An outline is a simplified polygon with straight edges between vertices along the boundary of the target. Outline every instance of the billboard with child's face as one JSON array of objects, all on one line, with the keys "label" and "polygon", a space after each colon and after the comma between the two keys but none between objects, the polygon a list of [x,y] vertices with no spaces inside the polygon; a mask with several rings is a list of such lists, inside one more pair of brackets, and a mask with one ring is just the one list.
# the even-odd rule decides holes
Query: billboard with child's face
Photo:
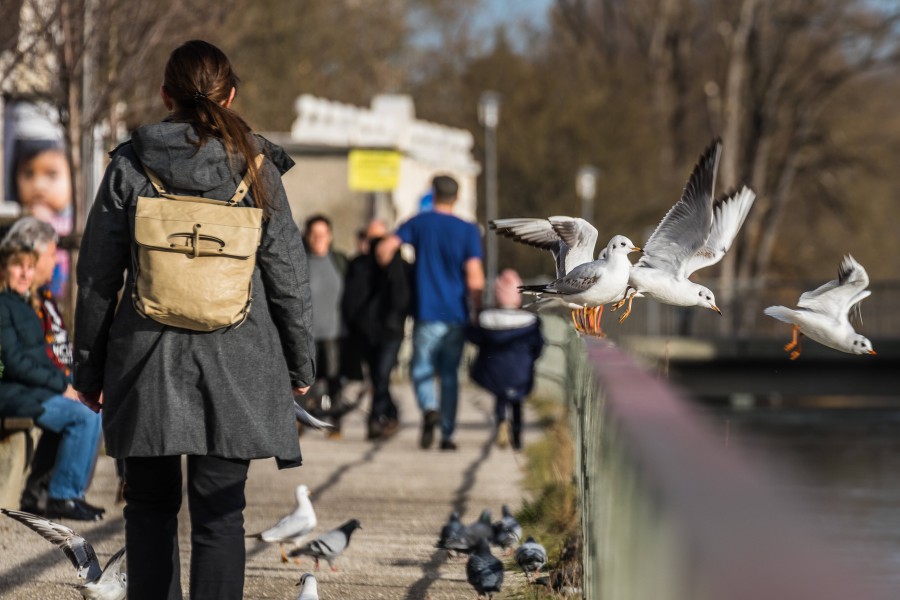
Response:
[{"label": "billboard with child's face", "polygon": [[[20,216],[31,215],[52,225],[60,237],[70,234],[73,228],[72,211],[72,191],[69,164],[63,141],[63,133],[53,110],[46,105],[23,101],[12,101],[5,106],[3,135],[4,161],[5,200],[18,206]],[[69,274],[69,261],[67,253],[59,251],[53,277],[48,286],[52,293],[59,297],[64,293]]]}]

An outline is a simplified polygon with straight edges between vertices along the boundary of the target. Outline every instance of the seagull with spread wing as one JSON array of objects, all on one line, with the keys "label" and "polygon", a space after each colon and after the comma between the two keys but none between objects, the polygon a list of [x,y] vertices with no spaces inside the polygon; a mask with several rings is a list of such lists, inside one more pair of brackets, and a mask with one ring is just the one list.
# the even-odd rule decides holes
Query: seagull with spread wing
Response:
[{"label": "seagull with spread wing", "polygon": [[790,359],[795,360],[800,356],[802,335],[806,336],[828,347],[850,354],[876,354],[869,339],[855,332],[848,315],[854,307],[858,311],[860,302],[872,294],[868,289],[869,279],[865,269],[848,253],[840,263],[838,279],[830,281],[816,289],[801,294],[796,311],[783,306],[772,306],[765,309],[764,314],[793,325],[792,341],[783,348],[790,353]]},{"label": "seagull with spread wing", "polygon": [[[577,266],[562,277],[546,284],[526,286],[519,286],[521,291],[538,295],[558,298],[573,308],[572,317],[578,331],[604,337],[600,324],[604,304],[612,302],[624,296],[629,282],[629,276],[632,266],[627,257],[628,253],[641,250],[625,236],[617,235],[612,238],[606,247],[606,257]],[[580,322],[576,315],[579,308],[588,317]]]},{"label": "seagull with spread wing", "polygon": [[[498,219],[490,222],[489,226],[498,234],[524,244],[548,251],[553,255],[557,280],[562,279],[575,268],[593,261],[598,232],[596,228],[584,219],[565,216],[552,216],[546,219],[532,218],[520,218]],[[593,321],[599,309],[594,307],[572,305],[572,317],[578,331],[585,331]],[[525,307],[539,309],[552,302],[568,303],[554,295],[537,294],[539,299]],[[607,249],[603,247],[598,256],[598,260],[607,259]]]},{"label": "seagull with spread wing", "polygon": [[95,551],[88,541],[68,527],[41,517],[26,512],[4,509],[0,509],[1,513],[25,525],[61,549],[75,567],[78,578],[84,580],[84,584],[75,586],[85,600],[124,600],[126,596],[126,576],[122,571],[122,567],[125,562],[125,546],[113,554],[102,569]]},{"label": "seagull with spread wing", "polygon": [[630,315],[632,299],[637,296],[647,296],[666,304],[678,306],[701,306],[721,314],[711,290],[688,279],[695,271],[719,262],[731,246],[755,199],[755,193],[745,186],[738,192],[714,200],[715,178],[722,150],[721,141],[716,140],[701,156],[690,176],[681,198],[668,212],[643,247],[643,255],[631,270],[629,281],[630,292],[612,307],[614,311],[628,302],[628,307],[620,318],[620,323]]}]

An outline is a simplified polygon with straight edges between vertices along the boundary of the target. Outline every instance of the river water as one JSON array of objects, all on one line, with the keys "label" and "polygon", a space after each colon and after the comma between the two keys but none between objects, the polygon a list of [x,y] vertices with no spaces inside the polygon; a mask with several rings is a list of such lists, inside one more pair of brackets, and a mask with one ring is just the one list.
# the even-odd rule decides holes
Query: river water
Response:
[{"label": "river water", "polygon": [[900,597],[900,398],[881,399],[874,405],[868,400],[864,409],[853,399],[828,399],[830,408],[822,408],[822,402],[807,402],[800,406],[788,402],[779,406],[737,408],[706,405],[702,408],[712,416],[717,435],[727,444],[746,447],[769,467],[776,482],[799,500],[810,530],[857,573],[888,597]]}]

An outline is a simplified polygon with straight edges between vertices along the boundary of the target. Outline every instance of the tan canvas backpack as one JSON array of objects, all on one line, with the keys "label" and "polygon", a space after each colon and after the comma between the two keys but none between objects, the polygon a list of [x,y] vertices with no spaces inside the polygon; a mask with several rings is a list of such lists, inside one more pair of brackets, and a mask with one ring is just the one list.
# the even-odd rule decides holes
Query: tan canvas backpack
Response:
[{"label": "tan canvas backpack", "polygon": [[[134,286],[132,293],[133,304],[138,313],[164,324],[196,331],[210,331],[242,323],[249,313],[252,293],[252,281],[257,249],[261,239],[262,209],[237,206],[249,191],[249,174],[245,176],[228,202],[200,197],[168,194],[157,174],[143,167],[160,197],[138,197],[135,220]],[[256,157],[257,166],[262,165],[263,155]]]}]

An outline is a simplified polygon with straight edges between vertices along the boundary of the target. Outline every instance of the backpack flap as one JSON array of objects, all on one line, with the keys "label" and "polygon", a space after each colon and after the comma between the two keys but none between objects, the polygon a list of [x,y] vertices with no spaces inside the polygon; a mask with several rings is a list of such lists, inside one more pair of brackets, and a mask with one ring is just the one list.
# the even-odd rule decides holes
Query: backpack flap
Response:
[{"label": "backpack flap", "polygon": [[149,197],[138,197],[135,219],[135,241],[140,246],[160,251],[176,252],[194,257],[203,256],[220,256],[241,259],[246,259],[255,255],[261,238],[262,210],[257,208],[233,206],[217,201],[211,203],[197,202],[202,198],[181,197],[177,199]]}]

